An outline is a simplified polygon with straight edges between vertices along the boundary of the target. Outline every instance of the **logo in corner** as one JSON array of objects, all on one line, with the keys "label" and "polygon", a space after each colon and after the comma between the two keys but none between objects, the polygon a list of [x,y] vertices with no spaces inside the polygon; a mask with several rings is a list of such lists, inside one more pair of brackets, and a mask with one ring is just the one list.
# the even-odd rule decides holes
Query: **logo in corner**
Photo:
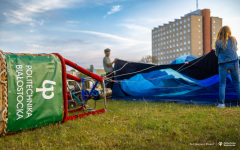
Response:
[{"label": "logo in corner", "polygon": [[[54,91],[53,93],[54,89],[53,85],[56,85],[56,82],[48,80],[45,80],[42,84],[42,88],[36,88],[36,92],[42,92],[42,95],[44,99],[52,99],[54,96]],[[49,91],[51,91],[51,93],[52,94],[48,95],[45,93]],[[46,85],[47,84],[51,84],[51,87],[47,88]]]}]

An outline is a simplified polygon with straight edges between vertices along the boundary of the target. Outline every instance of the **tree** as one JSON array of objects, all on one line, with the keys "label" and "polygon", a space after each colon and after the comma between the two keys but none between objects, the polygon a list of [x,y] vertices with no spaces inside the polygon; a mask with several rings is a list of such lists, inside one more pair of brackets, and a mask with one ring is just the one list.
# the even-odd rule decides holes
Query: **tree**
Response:
[{"label": "tree", "polygon": [[147,63],[152,63],[152,56],[150,55],[145,55],[147,56],[143,56],[140,61],[140,62]]},{"label": "tree", "polygon": [[90,72],[93,72],[94,70],[94,66],[92,65],[90,65]]}]

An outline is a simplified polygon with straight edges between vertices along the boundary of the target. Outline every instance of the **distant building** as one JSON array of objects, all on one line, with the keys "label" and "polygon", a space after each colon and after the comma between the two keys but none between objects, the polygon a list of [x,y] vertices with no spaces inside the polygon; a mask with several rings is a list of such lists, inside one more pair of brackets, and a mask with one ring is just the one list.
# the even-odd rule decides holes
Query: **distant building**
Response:
[{"label": "distant building", "polygon": [[180,56],[185,55],[193,55],[198,57],[210,52],[211,49],[214,48],[214,42],[216,37],[219,30],[222,26],[222,18],[216,17],[210,17],[210,9],[205,9],[201,10],[197,10],[187,14],[182,17],[166,24],[156,27],[152,31],[152,51],[153,63],[162,64],[168,64]]},{"label": "distant building", "polygon": [[79,76],[79,72],[77,71],[67,71],[67,73],[77,77]]},{"label": "distant building", "polygon": [[103,70],[105,69],[94,69],[93,72],[94,73],[100,76],[105,74],[107,73]]}]

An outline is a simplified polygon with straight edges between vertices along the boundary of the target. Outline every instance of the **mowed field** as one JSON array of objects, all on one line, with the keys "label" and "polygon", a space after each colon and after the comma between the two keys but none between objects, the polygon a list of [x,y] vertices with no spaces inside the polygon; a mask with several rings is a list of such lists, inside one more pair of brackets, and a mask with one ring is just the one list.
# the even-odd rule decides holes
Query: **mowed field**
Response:
[{"label": "mowed field", "polygon": [[[105,114],[93,115],[60,124],[53,125],[31,130],[23,131],[16,134],[0,137],[0,149],[66,149],[138,149],[149,149],[153,150],[164,149],[240,149],[240,107],[230,107],[222,109],[219,109],[215,106],[168,103],[138,102],[135,101],[107,100],[108,110]],[[229,147],[217,144],[220,142],[229,142],[236,143],[235,146]],[[103,108],[103,100],[98,101],[98,109]],[[89,101],[89,106],[91,106],[93,102]]]}]

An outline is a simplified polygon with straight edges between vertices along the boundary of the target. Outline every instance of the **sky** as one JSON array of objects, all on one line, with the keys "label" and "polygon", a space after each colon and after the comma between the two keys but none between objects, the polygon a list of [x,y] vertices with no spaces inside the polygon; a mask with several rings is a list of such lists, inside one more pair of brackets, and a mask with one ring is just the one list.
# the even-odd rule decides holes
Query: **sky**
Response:
[{"label": "sky", "polygon": [[[151,39],[151,32],[153,28],[178,18],[192,11],[196,10],[196,0],[39,0],[0,0],[0,49],[5,52],[20,53],[59,53],[64,57],[76,63],[85,68],[89,68],[91,64],[97,69],[103,68],[102,63],[105,48],[111,48],[111,59],[116,58],[131,61],[138,61],[144,56],[151,55],[152,50]],[[217,16],[223,19],[223,25],[227,25],[231,28],[233,36],[240,41],[240,0],[198,0],[198,5],[199,9],[203,9],[207,8],[211,10],[211,16]]]}]

